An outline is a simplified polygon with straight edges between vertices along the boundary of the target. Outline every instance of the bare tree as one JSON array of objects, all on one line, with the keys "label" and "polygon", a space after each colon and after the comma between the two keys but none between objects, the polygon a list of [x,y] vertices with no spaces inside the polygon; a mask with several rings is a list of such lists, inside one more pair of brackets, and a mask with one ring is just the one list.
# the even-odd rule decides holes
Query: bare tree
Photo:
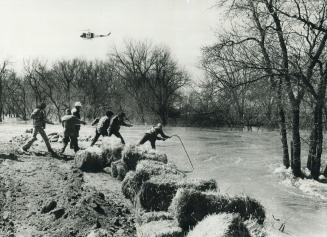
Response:
[{"label": "bare tree", "polygon": [[127,91],[134,99],[141,117],[141,121],[145,122],[145,113],[148,109],[158,115],[164,125],[167,123],[169,108],[173,106],[175,100],[178,95],[178,90],[185,85],[189,81],[187,74],[182,70],[178,68],[177,64],[172,58],[168,49],[161,47],[153,47],[149,42],[133,42],[131,41],[126,43],[124,51],[120,52],[116,51],[112,59],[114,63],[116,72],[118,76],[123,82],[124,87]]},{"label": "bare tree", "polygon": [[130,41],[125,43],[125,48],[121,53],[116,49],[111,59],[113,62],[117,76],[122,80],[124,88],[134,99],[142,122],[143,124],[145,121],[145,115],[146,105],[148,100],[147,96],[147,91],[145,90],[145,86],[147,78],[147,75],[154,63],[150,53],[152,47],[150,43],[146,42],[136,42]]},{"label": "bare tree", "polygon": [[99,61],[91,62],[83,61],[81,64],[80,74],[77,78],[77,88],[80,92],[78,96],[83,97],[86,105],[87,112],[87,116],[93,118],[103,114],[103,110],[113,109],[114,106],[116,110],[117,109],[114,102],[116,97],[119,97],[119,93],[116,86],[117,82],[115,81],[114,72],[113,66],[108,62],[103,62]]},{"label": "bare tree", "polygon": [[72,93],[78,77],[80,76],[80,72],[81,68],[82,60],[76,59],[76,58],[72,60],[62,60],[57,62],[52,66],[53,72],[56,78],[56,82],[59,83],[58,87],[61,87],[64,92],[64,97],[63,99],[64,107],[68,108],[71,106],[72,100]]},{"label": "bare tree", "polygon": [[7,111],[7,112],[15,114],[15,115],[24,120],[28,120],[28,115],[31,110],[29,96],[29,89],[26,82],[23,78],[19,78],[16,74],[15,72],[11,72],[8,76],[8,77],[5,83],[6,97],[6,103],[5,107]]},{"label": "bare tree", "polygon": [[154,58],[150,61],[154,62],[153,66],[152,66],[146,81],[146,85],[149,89],[147,90],[150,95],[151,100],[150,105],[151,110],[159,116],[163,124],[166,125],[168,121],[168,115],[169,111],[173,106],[176,99],[179,95],[178,91],[183,87],[189,82],[189,78],[186,72],[178,68],[177,64],[172,58],[168,49],[162,48],[157,48],[152,52],[151,57]]},{"label": "bare tree", "polygon": [[33,95],[35,100],[35,104],[39,104],[41,101],[45,101],[46,96],[43,90],[41,79],[37,74],[35,71],[35,67],[36,69],[40,63],[40,61],[36,59],[32,61],[26,61],[24,66],[25,74],[26,79],[28,84],[32,90],[34,95]]},{"label": "bare tree", "polygon": [[[314,3],[310,1],[280,1],[266,0],[230,1],[226,1],[220,1],[224,4],[229,4],[230,11],[239,14],[243,13],[248,25],[243,25],[245,30],[242,34],[233,32],[229,33],[227,39],[225,38],[220,45],[232,47],[236,47],[240,45],[247,45],[249,41],[260,46],[262,56],[258,58],[256,55],[247,52],[246,57],[238,61],[239,67],[244,65],[255,70],[263,70],[270,79],[272,87],[276,89],[276,100],[279,106],[281,125],[285,124],[285,114],[282,107],[283,103],[282,91],[285,90],[289,99],[291,111],[292,131],[292,153],[291,166],[295,176],[301,176],[301,151],[300,122],[300,105],[307,91],[316,101],[313,113],[314,122],[314,126],[312,130],[308,162],[308,166],[312,171],[313,178],[317,178],[319,174],[322,138],[322,115],[324,100],[325,102],[326,78],[325,66],[322,62],[326,59],[324,50],[327,38],[325,24],[326,26],[326,1],[315,1]],[[284,155],[284,163],[287,167],[287,150],[286,129],[281,127]],[[258,61],[260,63],[253,64],[254,61]]]},{"label": "bare tree", "polygon": [[0,122],[4,121],[3,120],[3,115],[4,101],[3,94],[4,82],[7,72],[8,61],[4,60],[2,64],[0,70]]}]

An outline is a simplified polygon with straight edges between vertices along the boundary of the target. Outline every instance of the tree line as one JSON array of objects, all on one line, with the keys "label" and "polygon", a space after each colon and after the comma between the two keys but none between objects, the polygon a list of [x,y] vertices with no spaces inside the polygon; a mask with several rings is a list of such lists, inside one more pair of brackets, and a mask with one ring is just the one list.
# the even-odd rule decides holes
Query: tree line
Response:
[{"label": "tree line", "polygon": [[116,48],[113,53],[109,54],[107,60],[99,61],[89,61],[77,58],[69,60],[59,60],[49,65],[45,62],[37,59],[25,62],[23,76],[18,75],[14,70],[10,69],[8,61],[3,62],[0,74],[0,108],[1,120],[4,115],[19,117],[24,120],[29,119],[29,114],[35,106],[41,102],[47,102],[49,116],[60,121],[66,109],[71,107],[75,101],[80,101],[83,105],[83,112],[85,119],[91,119],[103,115],[108,108],[116,112],[125,111],[131,117],[144,123],[147,119],[160,121],[166,125],[168,121],[168,116],[174,109],[175,104],[181,97],[181,89],[189,83],[189,75],[177,63],[171,55],[169,49],[163,46],[154,46],[148,42],[128,41],[120,52]]}]

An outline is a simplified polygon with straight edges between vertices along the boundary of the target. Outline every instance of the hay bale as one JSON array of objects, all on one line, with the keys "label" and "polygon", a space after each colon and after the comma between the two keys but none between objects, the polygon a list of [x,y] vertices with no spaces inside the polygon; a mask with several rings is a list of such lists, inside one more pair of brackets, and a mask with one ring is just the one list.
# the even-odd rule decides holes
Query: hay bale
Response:
[{"label": "hay bale", "polygon": [[121,181],[125,178],[125,176],[128,171],[125,163],[121,160],[117,160],[111,164],[111,171],[110,173],[112,177],[116,178]]},{"label": "hay bale", "polygon": [[126,164],[129,170],[135,170],[137,163],[141,160],[153,160],[158,161],[163,163],[167,163],[167,158],[166,154],[162,154],[157,152],[153,150],[147,150],[142,147],[133,145],[128,145],[130,146],[125,146],[122,152],[122,158],[123,160]]},{"label": "hay bale", "polygon": [[83,171],[100,171],[105,167],[106,161],[101,155],[101,151],[99,148],[95,147],[90,147],[85,150],[78,151],[75,157],[76,166]]},{"label": "hay bale", "polygon": [[111,176],[115,178],[117,178],[118,174],[117,166],[119,163],[123,163],[121,162],[123,161],[119,160],[114,162],[111,164]]},{"label": "hay bale", "polygon": [[121,181],[125,178],[127,171],[128,173],[126,165],[124,162],[118,162],[117,164],[116,162],[117,175],[117,179]]},{"label": "hay bale", "polygon": [[188,233],[187,237],[241,237],[251,237],[250,233],[246,226],[238,215],[226,214],[219,214],[215,215],[210,215],[206,217],[200,222],[196,225],[194,229]]},{"label": "hay bale", "polygon": [[[243,222],[248,230],[250,234],[250,236],[257,237],[267,237],[268,235],[266,227],[265,226],[267,225],[264,225],[258,224],[256,220],[250,219]],[[278,233],[274,235],[271,231],[271,228],[269,231],[269,236],[276,236],[280,235]],[[277,229],[276,230],[277,232]]]},{"label": "hay bale", "polygon": [[122,183],[122,192],[126,198],[130,199],[133,203],[135,197],[139,191],[143,183],[151,177],[145,172],[139,172],[129,171],[125,177]]},{"label": "hay bale", "polygon": [[168,220],[162,220],[160,221],[153,221],[136,227],[137,235],[137,237],[180,237],[184,236],[184,234],[181,228],[177,226],[177,225],[174,221]]},{"label": "hay bale", "polygon": [[139,202],[142,208],[149,211],[151,210],[156,211],[166,211],[177,190],[177,185],[179,177],[163,175],[159,175],[161,176],[156,176],[149,180],[143,183],[138,196]]},{"label": "hay bale", "polygon": [[160,175],[158,176],[153,176],[149,181],[144,182],[139,193],[139,199],[141,207],[147,210],[163,211],[167,210],[178,189],[181,188],[190,188],[201,191],[217,190],[216,180],[189,179],[181,179],[180,175]]},{"label": "hay bale", "polygon": [[177,170],[176,166],[172,164],[165,164],[160,162],[149,160],[142,160],[137,164],[135,172],[129,172],[129,173],[123,181],[122,186],[122,191],[126,198],[130,199],[133,202],[136,195],[139,191],[143,183],[148,180],[153,176],[166,174],[179,175],[179,179],[183,178],[185,174],[183,174]]},{"label": "hay bale", "polygon": [[217,189],[217,184],[216,180],[212,179],[206,180],[207,179],[192,178],[189,178],[181,180],[177,183],[178,188],[181,188],[194,189],[198,191],[207,191],[211,190],[212,191],[216,191]]},{"label": "hay bale", "polygon": [[186,175],[177,169],[176,165],[169,163],[166,164],[158,161],[150,160],[142,160],[140,161],[139,161],[135,169],[137,173],[144,172],[145,172],[152,176],[154,175],[171,174],[180,174],[184,176]]},{"label": "hay bale", "polygon": [[138,218],[136,218],[137,221],[140,225],[154,221],[167,220],[174,220],[174,216],[171,213],[167,212],[161,211],[159,212],[146,212],[139,214]]},{"label": "hay bale", "polygon": [[102,151],[102,155],[107,161],[107,166],[111,166],[111,163],[121,159],[122,155],[122,151],[125,145],[121,144],[120,140],[116,139],[113,139],[105,137],[106,138],[103,138],[101,147]]},{"label": "hay bale", "polygon": [[265,211],[263,206],[256,200],[247,196],[236,196],[238,197],[233,197],[225,208],[225,211],[231,213],[239,213],[242,218],[246,220],[248,220],[252,218],[256,219],[259,224],[263,224],[263,223],[265,219]]},{"label": "hay bale", "polygon": [[169,209],[175,216],[179,224],[182,229],[186,230],[194,226],[206,216],[210,214],[225,213],[238,213],[243,220],[246,220],[251,218],[256,220],[259,224],[263,224],[265,217],[265,211],[262,205],[257,201],[248,197],[228,197],[223,195],[215,194],[211,194],[205,193],[191,189],[179,189],[170,206]]},{"label": "hay bale", "polygon": [[124,150],[123,148],[122,156],[123,160],[126,164],[129,170],[135,170],[136,166],[138,161],[143,159],[143,151],[137,146],[133,146],[129,145],[131,146],[125,146]]}]

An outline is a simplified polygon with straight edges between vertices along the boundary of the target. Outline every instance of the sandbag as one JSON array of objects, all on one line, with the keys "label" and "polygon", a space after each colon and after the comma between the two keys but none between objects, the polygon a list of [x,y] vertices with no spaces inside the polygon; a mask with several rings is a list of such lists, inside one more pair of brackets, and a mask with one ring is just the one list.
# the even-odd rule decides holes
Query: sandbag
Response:
[{"label": "sandbag", "polygon": [[104,168],[106,164],[106,160],[101,156],[101,149],[100,149],[96,147],[90,147],[85,150],[81,150],[76,153],[75,158],[76,167],[82,170],[83,171],[95,172],[100,171]]},{"label": "sandbag", "polygon": [[233,213],[238,214],[244,220],[252,219],[256,220],[259,224],[263,224],[265,217],[265,211],[263,206],[256,200],[246,196],[241,196],[231,197],[215,193],[208,193],[197,191],[193,189],[179,189],[176,194],[173,200],[169,209],[175,216],[178,222],[180,227],[185,230],[193,227],[206,216],[211,214],[228,213]]}]

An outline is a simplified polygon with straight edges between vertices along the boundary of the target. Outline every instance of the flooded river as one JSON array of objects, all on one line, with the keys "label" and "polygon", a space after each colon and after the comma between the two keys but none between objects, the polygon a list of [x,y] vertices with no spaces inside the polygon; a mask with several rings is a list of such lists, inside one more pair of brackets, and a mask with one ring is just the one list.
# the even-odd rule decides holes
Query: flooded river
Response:
[{"label": "flooded river", "polygon": [[[269,227],[277,230],[283,222],[286,222],[285,229],[286,234],[280,234],[280,236],[312,236],[316,237],[327,236],[327,185],[308,180],[304,181],[298,181],[291,179],[287,171],[281,168],[281,145],[278,131],[271,131],[247,132],[223,129],[174,128],[166,128],[167,134],[177,134],[181,137],[194,165],[194,172],[190,175],[197,177],[213,178],[217,180],[220,192],[235,195],[246,194],[259,200],[266,207]],[[183,170],[192,170],[187,157],[178,139],[173,137],[165,142],[158,141],[157,149],[165,153]],[[122,130],[129,142],[139,139],[145,128],[137,127],[131,130],[127,129]],[[306,161],[306,155],[304,149],[302,162]],[[276,221],[272,216],[281,220]]]},{"label": "flooded river", "polygon": [[[258,131],[248,132],[224,129],[206,129],[171,127],[163,129],[168,135],[177,134],[181,137],[192,160],[195,169],[190,175],[197,177],[212,178],[216,179],[221,193],[227,193],[231,195],[248,195],[258,200],[265,206],[267,213],[267,226],[277,232],[281,224],[285,222],[285,233],[278,234],[278,236],[311,236],[316,237],[327,236],[327,184],[320,184],[310,180],[293,180],[288,172],[281,167],[281,150],[280,137],[278,131]],[[157,147],[159,151],[167,153],[169,160],[174,161],[181,170],[192,170],[189,162],[179,140],[175,137],[164,142],[158,140]],[[137,143],[148,126],[137,126],[130,128],[122,128],[121,132],[127,143]],[[2,131],[6,130],[11,136],[20,133],[30,126],[22,125],[11,127],[0,125]],[[93,135],[93,128],[86,126],[82,128],[82,135]],[[49,125],[46,132],[61,131],[61,127]],[[304,149],[302,163],[306,163],[306,156],[305,151],[307,147],[303,143]],[[323,160],[325,160],[327,155],[323,154]]]}]

